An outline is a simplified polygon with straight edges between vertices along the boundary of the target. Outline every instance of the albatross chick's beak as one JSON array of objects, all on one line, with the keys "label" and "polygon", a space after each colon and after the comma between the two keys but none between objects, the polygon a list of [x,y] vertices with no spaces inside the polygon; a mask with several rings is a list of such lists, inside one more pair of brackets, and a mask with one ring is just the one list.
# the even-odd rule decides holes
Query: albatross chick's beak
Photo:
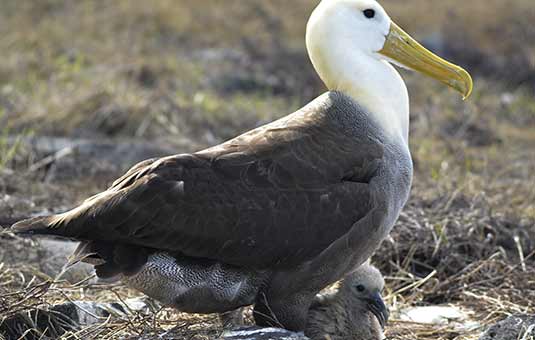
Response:
[{"label": "albatross chick's beak", "polygon": [[367,304],[370,311],[375,315],[381,326],[383,331],[387,323],[389,317],[389,313],[388,309],[385,304],[380,293],[375,293],[371,298],[367,300]]},{"label": "albatross chick's beak", "polygon": [[427,75],[451,87],[461,93],[464,99],[469,97],[473,88],[473,82],[471,76],[466,70],[443,59],[428,50],[411,37],[392,21],[389,33],[386,38],[384,46],[378,53],[382,54],[394,62],[400,65]]}]

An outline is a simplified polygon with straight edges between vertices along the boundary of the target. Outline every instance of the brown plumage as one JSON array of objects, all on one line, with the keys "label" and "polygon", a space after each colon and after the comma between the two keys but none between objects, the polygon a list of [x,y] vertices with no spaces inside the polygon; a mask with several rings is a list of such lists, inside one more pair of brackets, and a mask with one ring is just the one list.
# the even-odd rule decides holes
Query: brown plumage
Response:
[{"label": "brown plumage", "polygon": [[[109,189],[87,200],[80,206],[64,214],[25,221],[14,226],[17,231],[28,231],[38,234],[53,234],[92,242],[88,249],[97,248],[103,251],[93,251],[115,257],[124,253],[129,245],[181,253],[187,256],[214,259],[233,265],[266,268],[277,266],[289,267],[311,259],[348,231],[352,224],[370,211],[368,182],[373,175],[382,156],[382,148],[371,140],[346,138],[341,127],[329,117],[329,111],[318,112],[315,105],[277,121],[247,133],[221,145],[193,154],[185,154],[145,161],[135,166],[112,184]],[[291,247],[279,246],[290,240]]]},{"label": "brown plumage", "polygon": [[384,281],[379,271],[371,265],[364,264],[353,273],[348,275],[339,285],[335,291],[318,296],[309,311],[305,334],[314,340],[379,340],[384,338],[383,330],[388,318],[388,313],[380,295],[384,285]]}]

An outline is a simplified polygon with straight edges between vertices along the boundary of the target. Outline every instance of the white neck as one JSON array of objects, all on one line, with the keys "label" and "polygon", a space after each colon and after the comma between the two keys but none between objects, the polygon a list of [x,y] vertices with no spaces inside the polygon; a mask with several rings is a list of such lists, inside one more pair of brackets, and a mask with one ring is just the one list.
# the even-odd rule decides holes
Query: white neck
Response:
[{"label": "white neck", "polygon": [[342,41],[337,41],[343,48],[332,46],[328,48],[321,47],[321,52],[312,44],[308,46],[309,54],[317,72],[329,90],[334,90],[342,92],[351,97],[360,105],[364,107],[375,121],[382,127],[386,135],[394,139],[400,139],[408,145],[409,123],[409,97],[405,83],[397,71],[388,62],[367,54],[351,49],[351,44],[346,44]]}]

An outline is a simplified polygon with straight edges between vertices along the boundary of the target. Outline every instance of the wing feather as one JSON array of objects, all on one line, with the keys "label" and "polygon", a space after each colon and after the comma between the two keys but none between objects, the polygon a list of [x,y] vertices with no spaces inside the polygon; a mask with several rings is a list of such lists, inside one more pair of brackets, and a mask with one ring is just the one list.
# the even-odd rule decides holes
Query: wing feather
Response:
[{"label": "wing feather", "polygon": [[47,232],[81,240],[123,244],[181,253],[187,256],[215,259],[234,265],[261,267],[298,264],[313,258],[348,231],[352,225],[370,211],[369,179],[382,156],[381,145],[363,135],[361,139],[348,135],[333,116],[336,105],[321,103],[310,106],[280,120],[247,133],[221,145],[193,154],[186,154],[145,161],[135,166],[113,183],[108,190],[87,200],[79,207],[69,212],[41,221]]}]

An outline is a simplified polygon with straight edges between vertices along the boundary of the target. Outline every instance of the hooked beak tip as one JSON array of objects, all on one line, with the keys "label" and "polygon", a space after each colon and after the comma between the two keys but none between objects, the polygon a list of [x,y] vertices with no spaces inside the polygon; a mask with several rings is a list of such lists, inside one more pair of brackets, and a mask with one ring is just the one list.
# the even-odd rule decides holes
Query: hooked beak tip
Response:
[{"label": "hooked beak tip", "polygon": [[388,309],[384,303],[382,298],[380,294],[376,293],[369,301],[368,299],[368,305],[369,309],[372,313],[376,317],[382,328],[384,330],[389,318],[389,313]]}]

